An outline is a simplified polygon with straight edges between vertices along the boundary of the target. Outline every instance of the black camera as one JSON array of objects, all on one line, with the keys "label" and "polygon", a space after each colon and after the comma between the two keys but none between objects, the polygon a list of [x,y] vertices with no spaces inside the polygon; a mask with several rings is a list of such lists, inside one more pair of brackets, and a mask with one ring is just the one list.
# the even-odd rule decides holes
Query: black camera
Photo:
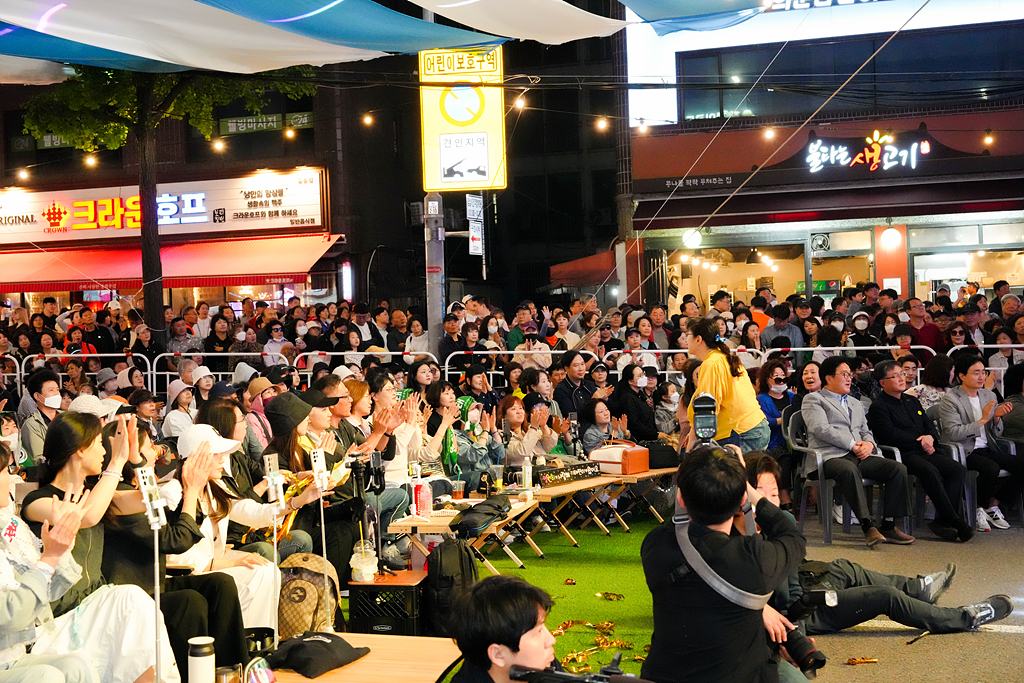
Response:
[{"label": "black camera", "polygon": [[[801,630],[797,629],[788,633],[785,647],[790,657],[797,665],[806,678],[812,680],[816,678],[817,670],[825,666],[827,658]],[[838,604],[837,592],[833,590],[821,589],[812,589],[804,592],[799,599],[788,608],[786,616],[791,621],[795,623],[808,617],[820,606],[834,606]]]},{"label": "black camera", "polygon": [[693,409],[693,422],[692,427],[697,440],[703,444],[710,444],[718,432],[717,419],[717,400],[708,393],[701,393],[694,397],[691,404]]}]

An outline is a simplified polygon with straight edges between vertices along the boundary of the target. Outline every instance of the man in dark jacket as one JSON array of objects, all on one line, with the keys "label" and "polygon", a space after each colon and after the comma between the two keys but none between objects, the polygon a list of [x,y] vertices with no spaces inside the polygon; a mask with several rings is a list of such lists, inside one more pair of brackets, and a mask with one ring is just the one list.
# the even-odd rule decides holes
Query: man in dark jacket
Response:
[{"label": "man in dark jacket", "polygon": [[598,390],[592,382],[587,379],[587,367],[583,356],[577,351],[569,351],[562,357],[562,365],[566,372],[566,377],[556,387],[553,394],[554,400],[558,403],[562,415],[567,417],[571,413],[581,413],[584,405],[592,398],[602,399],[607,397],[613,392],[613,386]]},{"label": "man in dark jacket", "polygon": [[928,418],[919,400],[904,393],[907,384],[901,367],[896,361],[886,360],[877,365],[873,372],[882,389],[872,403],[867,415],[868,425],[880,445],[898,448],[903,462],[909,473],[916,476],[935,505],[936,518],[927,525],[931,531],[944,540],[965,542],[973,536],[974,530],[959,513],[967,470],[946,452],[937,450],[936,443],[939,437],[932,420]]},{"label": "man in dark jacket", "polygon": [[[642,543],[641,556],[646,582],[653,595],[654,627],[650,652],[642,668],[641,677],[659,683],[705,682],[760,683],[778,680],[778,662],[769,644],[761,609],[749,609],[733,603],[705,582],[697,572],[687,566],[678,543],[674,523],[670,521],[649,533]],[[714,447],[699,447],[688,454],[678,470],[679,503],[686,506],[692,519],[687,534],[698,553],[723,580],[744,591],[761,595],[771,593],[800,564],[807,544],[791,518],[746,482],[745,471],[736,457]],[[754,507],[762,533],[748,536],[733,533],[733,518],[747,501]]]}]

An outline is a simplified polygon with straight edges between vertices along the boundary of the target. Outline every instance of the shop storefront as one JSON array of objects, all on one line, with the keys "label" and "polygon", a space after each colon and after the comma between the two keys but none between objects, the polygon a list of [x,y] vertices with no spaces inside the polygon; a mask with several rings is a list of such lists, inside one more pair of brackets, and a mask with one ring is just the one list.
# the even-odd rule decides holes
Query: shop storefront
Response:
[{"label": "shop storefront", "polygon": [[[1004,134],[996,145],[991,136],[974,133],[987,125],[1004,129],[1020,116],[1012,112],[931,118],[922,121],[896,120],[830,125],[827,129],[801,131],[776,156],[778,162],[753,171],[791,131],[778,128],[769,137],[763,129],[724,133],[719,144],[730,152],[698,164],[690,177],[665,172],[690,165],[711,137],[703,134],[634,138],[634,237],[643,239],[643,251],[667,254],[668,281],[703,297],[721,287],[748,301],[756,287],[767,285],[782,293],[811,291],[827,300],[856,282],[875,281],[906,296],[934,297],[938,284],[957,286],[971,280],[985,288],[1004,278],[1018,294],[1024,285],[1024,136]],[[698,235],[693,230],[703,225],[707,228]]]},{"label": "shop storefront", "polygon": [[[301,167],[282,171],[264,170],[240,177],[158,184],[157,195],[165,301],[176,308],[206,300],[211,305],[241,301],[245,296],[282,303],[296,293],[311,302],[336,298],[337,270],[332,260],[322,259],[339,237],[331,234],[326,209],[326,173],[320,168]],[[0,190],[0,297],[12,304],[40,308],[43,296],[55,296],[62,307],[74,302],[100,303],[115,295],[133,300],[141,296],[140,206],[137,186],[37,191],[20,188]]]}]

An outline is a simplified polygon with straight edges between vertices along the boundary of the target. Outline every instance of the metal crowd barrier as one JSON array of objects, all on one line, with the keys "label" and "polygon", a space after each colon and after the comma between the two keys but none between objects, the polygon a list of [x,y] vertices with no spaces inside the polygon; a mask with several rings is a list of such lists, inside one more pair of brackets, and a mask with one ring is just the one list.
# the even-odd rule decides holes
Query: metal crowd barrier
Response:
[{"label": "metal crowd barrier", "polygon": [[[543,369],[549,372],[552,367],[556,366],[555,357],[559,357],[569,351],[552,350],[524,350],[516,351],[506,350],[466,351],[454,352],[447,357],[442,368],[443,377],[447,378],[450,372],[456,371],[451,367],[451,359],[468,356],[476,357],[483,356],[493,356],[506,355],[510,356],[509,362],[518,362],[513,360],[515,356],[548,355],[552,357],[549,366]],[[493,380],[500,376],[503,380],[504,374],[503,370],[487,368],[488,381],[493,388],[503,386],[505,384],[496,385]],[[585,350],[578,350],[580,354],[586,355],[598,360],[600,359],[593,352]]]},{"label": "metal crowd barrier", "polygon": [[[312,368],[317,362],[326,362],[330,365],[330,358],[349,356],[358,356],[361,362],[363,357],[388,355],[392,357],[388,362],[397,362],[396,357],[405,358],[422,355],[428,356],[429,360],[441,367],[436,356],[432,353],[419,351],[411,352],[404,351],[374,352],[364,351],[360,352],[350,351],[338,351],[330,352],[314,351],[312,352],[304,352],[296,356],[295,367],[299,367],[299,360],[305,360],[304,367],[299,368],[300,377],[304,378],[307,385],[311,384]],[[319,359],[326,357],[327,361],[315,360],[311,363],[309,359]]]},{"label": "metal crowd barrier", "polygon": [[[946,355],[951,356],[955,351],[965,348],[973,348],[982,349],[986,348],[995,349],[1007,349],[1020,350],[1024,351],[1024,345],[1018,344],[982,344],[978,345],[958,345],[951,348]],[[987,365],[985,369],[990,372],[996,374],[996,381],[1002,394],[1004,374],[1008,368]]]},{"label": "metal crowd barrier", "polygon": [[[9,354],[0,354],[0,359],[6,367],[6,361],[10,360],[14,362],[15,371],[13,373],[17,389],[19,394],[23,391],[23,375],[21,366],[17,357]],[[18,406],[5,406],[4,411],[17,411]],[[4,375],[8,374],[5,367],[0,367]]]},{"label": "metal crowd barrier", "polygon": [[[50,359],[56,359],[62,367],[66,367],[66,363],[72,359],[84,360],[90,358],[114,358],[126,360],[130,366],[138,367],[145,377],[149,377],[152,369],[149,360],[145,355],[127,353],[77,353],[71,354],[63,353],[43,357],[47,367],[51,365]],[[20,369],[19,386],[23,392],[25,388],[24,381],[32,371],[34,363],[40,359],[40,354],[32,354],[21,361]],[[61,388],[67,377],[67,371],[58,373],[61,378]],[[86,371],[86,375],[91,379],[95,379],[95,373]],[[152,383],[148,382],[146,387],[153,391]],[[145,367],[140,367],[137,362],[144,361]]]},{"label": "metal crowd barrier", "polygon": [[[151,390],[157,393],[158,379],[163,378],[164,382],[159,385],[159,391],[163,391],[167,384],[179,375],[176,371],[156,369],[163,365],[162,361],[169,358],[186,359],[190,360],[195,356],[200,356],[204,359],[213,357],[234,358],[251,358],[258,355],[262,361],[267,357],[275,357],[284,361],[287,366],[287,359],[279,353],[256,352],[240,353],[216,352],[204,352],[182,353],[161,353],[155,358],[151,368],[149,369]],[[214,371],[210,369],[216,381],[224,380],[231,382],[234,370]],[[261,372],[266,363],[254,368],[257,372]]]}]

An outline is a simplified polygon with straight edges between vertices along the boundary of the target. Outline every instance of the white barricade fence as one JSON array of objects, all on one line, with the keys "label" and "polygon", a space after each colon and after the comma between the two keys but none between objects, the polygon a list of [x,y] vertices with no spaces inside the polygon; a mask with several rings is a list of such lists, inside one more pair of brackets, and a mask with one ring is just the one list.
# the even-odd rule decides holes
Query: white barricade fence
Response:
[{"label": "white barricade fence", "polygon": [[[23,374],[21,365],[18,358],[9,354],[0,354],[0,360],[6,365],[8,361],[13,361],[14,369],[13,373],[8,373],[5,368],[0,367],[3,371],[4,379],[4,385],[7,385],[7,375],[12,374],[14,377],[14,384],[19,394],[23,391]],[[18,406],[11,406],[9,405],[4,408],[5,411],[17,411]],[[6,387],[0,386],[1,389]]]},{"label": "white barricade fence", "polygon": [[434,354],[427,352],[408,352],[404,351],[376,352],[334,351],[336,352],[312,351],[296,355],[295,366],[307,387],[312,384],[312,369],[319,362],[327,363],[330,367],[333,358],[348,356],[358,358],[360,363],[365,356],[385,357],[384,363],[398,363],[407,371],[411,364],[404,362],[406,358],[417,356],[427,356],[429,361],[435,363],[440,369],[440,364]]},{"label": "white barricade fence", "polygon": [[[267,365],[265,361],[269,358],[276,360],[274,364],[289,365],[286,358],[281,353],[255,352],[240,353],[216,352],[170,353],[161,353],[155,358],[149,371],[151,388],[154,393],[165,390],[169,382],[180,377],[176,370],[163,369],[166,365],[165,360],[172,359],[176,366],[180,360],[191,360],[195,357],[202,357],[204,364],[208,358],[228,358],[228,370],[209,368],[216,381],[222,381],[232,382],[234,370],[230,368],[230,358],[246,359],[256,372],[262,372]],[[259,362],[254,366],[250,361],[259,358]]]},{"label": "white barricade fence", "polygon": [[[959,345],[955,346],[948,351],[947,355],[951,357],[955,351],[966,348],[985,349],[1008,349],[1024,351],[1024,345],[1018,344],[981,344],[979,345]],[[996,375],[996,384],[1002,395],[1003,381],[1004,374],[1008,367],[1002,367],[987,365],[985,370]],[[1011,352],[1010,362],[1008,362],[1008,366],[1013,365]],[[996,357],[993,354],[992,358]]]},{"label": "white barricade fence", "polygon": [[[462,365],[452,368],[452,360],[465,357],[480,358],[509,355],[509,362],[517,362],[514,357],[550,356],[550,361],[547,367],[540,368],[548,372],[561,364],[555,360],[570,351],[554,350],[521,350],[517,351],[488,350],[484,351],[466,351],[454,352],[447,357],[442,368],[442,378],[447,378],[451,372],[462,372]],[[481,362],[487,371],[488,379],[492,389],[504,387],[504,371],[491,367]],[[577,352],[595,360],[599,360],[594,352],[584,349]],[[502,379],[502,383],[496,385],[495,381],[499,375]],[[538,359],[537,366],[543,366],[542,362]]]},{"label": "white barricade fence", "polygon": [[[112,358],[126,361],[130,367],[137,367],[147,379],[147,389],[153,390],[152,384],[149,380],[152,369],[148,358],[140,354],[128,353],[76,353],[70,354],[64,353],[47,356],[40,354],[32,354],[21,361],[19,382],[22,390],[24,390],[24,383],[28,376],[36,368],[35,363],[41,359],[46,367],[52,367],[59,364],[63,370],[58,373],[61,379],[61,389],[68,378],[66,371],[66,365],[69,360],[76,359],[86,361],[90,358]],[[95,382],[95,373],[91,372],[86,367],[86,375]]]},{"label": "white barricade fence", "polygon": [[[606,353],[602,360],[609,368],[610,373],[618,373],[618,359],[624,356],[651,354],[659,357],[666,356],[670,358],[678,354],[685,354],[689,358],[696,357],[686,349],[624,349]],[[742,347],[738,347],[730,350],[735,354],[750,354],[756,361],[756,365],[759,366],[764,363],[766,351]],[[658,370],[668,376],[683,374],[682,372],[672,368],[670,363],[667,359],[663,364],[664,368]]]}]

